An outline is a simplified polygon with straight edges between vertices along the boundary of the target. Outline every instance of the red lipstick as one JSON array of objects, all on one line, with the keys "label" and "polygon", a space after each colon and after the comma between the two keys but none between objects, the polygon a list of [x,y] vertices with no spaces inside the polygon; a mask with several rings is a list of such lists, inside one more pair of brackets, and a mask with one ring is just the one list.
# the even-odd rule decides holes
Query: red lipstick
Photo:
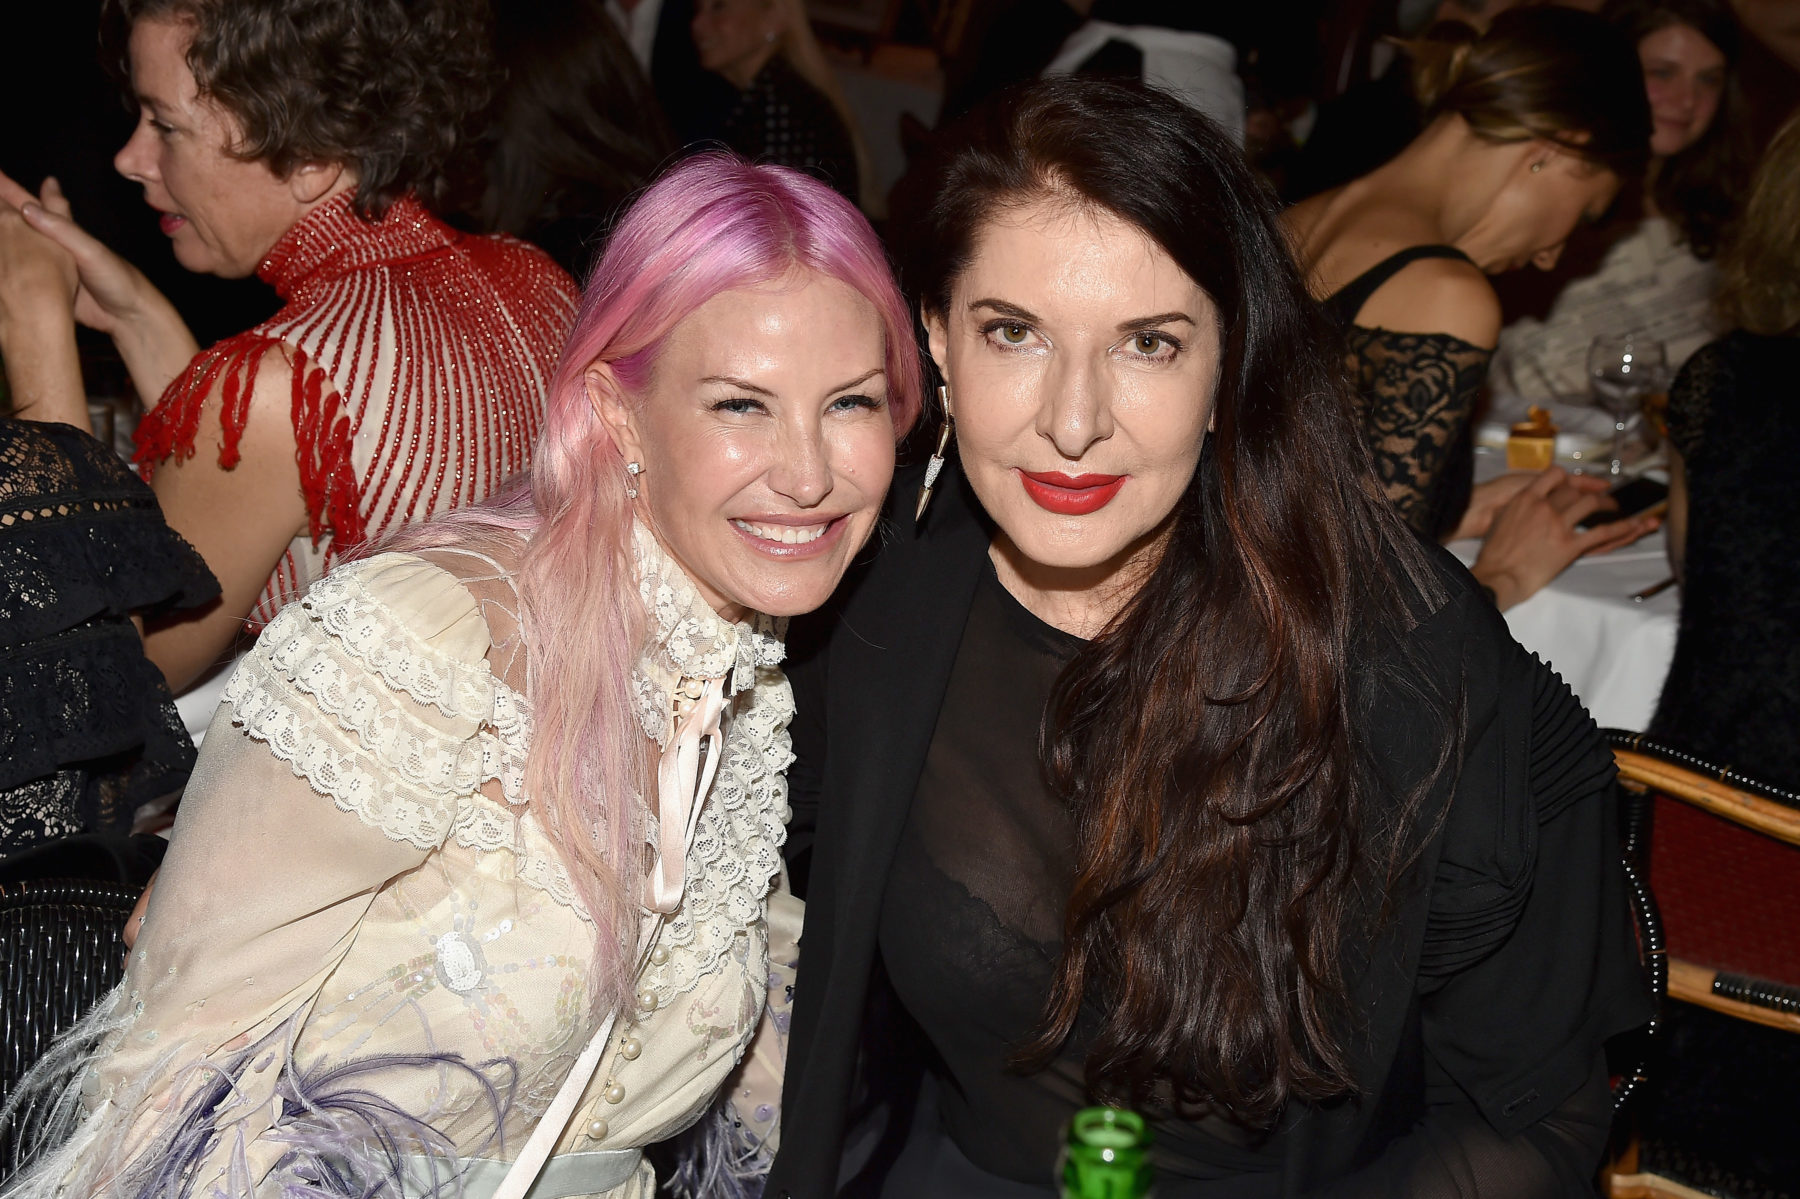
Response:
[{"label": "red lipstick", "polygon": [[180,215],[172,213],[161,213],[159,220],[159,225],[162,232],[167,236],[171,236],[186,224],[186,218]]},{"label": "red lipstick", "polygon": [[1021,470],[1017,473],[1028,496],[1041,507],[1055,514],[1077,516],[1090,514],[1101,509],[1116,496],[1128,477],[1124,475],[1090,474],[1071,476],[1061,472],[1030,472]]}]

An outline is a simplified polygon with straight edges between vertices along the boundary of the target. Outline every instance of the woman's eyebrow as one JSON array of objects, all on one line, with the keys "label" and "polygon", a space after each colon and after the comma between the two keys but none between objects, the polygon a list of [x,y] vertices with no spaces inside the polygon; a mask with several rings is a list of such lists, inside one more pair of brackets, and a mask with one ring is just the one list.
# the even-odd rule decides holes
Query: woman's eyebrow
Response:
[{"label": "woman's eyebrow", "polygon": [[1184,312],[1169,312],[1136,318],[1122,322],[1117,327],[1118,332],[1130,332],[1178,322],[1185,322],[1191,325],[1197,325],[1196,321]]},{"label": "woman's eyebrow", "polygon": [[971,310],[979,308],[987,308],[1003,316],[1014,318],[1027,323],[1036,323],[1039,319],[1037,315],[1022,307],[997,298],[984,298],[971,301],[968,306]]},{"label": "woman's eyebrow", "polygon": [[725,384],[766,397],[775,398],[775,393],[765,388],[739,377],[724,375],[712,375],[704,377],[699,380],[700,384],[720,383]]},{"label": "woman's eyebrow", "polygon": [[881,367],[876,367],[847,382],[828,389],[826,394],[834,394],[854,388],[875,377],[885,375],[885,369]]}]

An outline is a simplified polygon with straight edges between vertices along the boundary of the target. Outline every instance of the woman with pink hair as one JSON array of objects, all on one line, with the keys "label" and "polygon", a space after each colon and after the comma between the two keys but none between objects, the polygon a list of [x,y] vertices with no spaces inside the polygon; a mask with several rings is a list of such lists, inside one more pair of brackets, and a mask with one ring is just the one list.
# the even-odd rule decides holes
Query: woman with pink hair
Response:
[{"label": "woman with pink hair", "polygon": [[724,1091],[716,1125],[738,1141],[696,1184],[710,1194],[773,1151],[784,1013],[770,1008],[794,964],[800,918],[781,876],[792,697],[782,672],[784,618],[821,605],[871,531],[893,470],[893,444],[918,412],[920,383],[908,316],[874,235],[845,199],[803,175],[718,154],[687,160],[650,189],[619,225],[596,270],[554,378],[533,470],[491,501],[407,530],[332,574],[272,622],[231,681],[193,777],[124,982],[42,1065],[14,1104],[38,1102],[37,1157],[6,1195],[524,1195],[649,1197],[656,1179],[640,1148],[692,1127]]}]

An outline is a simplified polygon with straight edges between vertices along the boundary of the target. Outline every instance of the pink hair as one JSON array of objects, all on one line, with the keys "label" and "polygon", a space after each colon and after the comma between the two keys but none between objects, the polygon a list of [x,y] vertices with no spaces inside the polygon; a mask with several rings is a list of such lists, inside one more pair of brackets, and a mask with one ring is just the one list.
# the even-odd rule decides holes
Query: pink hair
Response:
[{"label": "pink hair", "polygon": [[627,397],[641,400],[660,351],[672,330],[716,294],[778,282],[798,269],[840,281],[871,301],[883,325],[889,400],[898,438],[911,426],[921,407],[921,380],[911,320],[875,234],[858,211],[830,187],[797,172],[716,152],[689,158],[660,177],[621,219],[587,282],[575,324],[550,383],[544,429],[529,472],[486,501],[401,532],[380,548],[410,551],[441,547],[478,547],[509,531],[526,538],[517,580],[525,632],[533,730],[526,770],[528,804],[561,851],[572,881],[597,928],[596,1003],[617,1008],[627,1000],[633,983],[628,948],[635,941],[644,843],[639,796],[649,794],[650,749],[636,714],[630,677],[647,623],[637,592],[624,459],[594,412],[584,377],[592,363],[608,362]]}]

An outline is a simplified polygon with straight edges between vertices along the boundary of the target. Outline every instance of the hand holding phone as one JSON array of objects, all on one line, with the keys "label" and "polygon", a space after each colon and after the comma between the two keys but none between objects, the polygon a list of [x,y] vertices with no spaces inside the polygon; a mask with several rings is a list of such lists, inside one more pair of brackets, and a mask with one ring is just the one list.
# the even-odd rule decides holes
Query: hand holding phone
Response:
[{"label": "hand holding phone", "polygon": [[1598,510],[1576,523],[1576,528],[1583,531],[1622,519],[1641,514],[1657,514],[1667,506],[1669,491],[1667,484],[1647,477],[1638,477],[1614,488],[1607,494],[1617,504],[1617,508]]}]

